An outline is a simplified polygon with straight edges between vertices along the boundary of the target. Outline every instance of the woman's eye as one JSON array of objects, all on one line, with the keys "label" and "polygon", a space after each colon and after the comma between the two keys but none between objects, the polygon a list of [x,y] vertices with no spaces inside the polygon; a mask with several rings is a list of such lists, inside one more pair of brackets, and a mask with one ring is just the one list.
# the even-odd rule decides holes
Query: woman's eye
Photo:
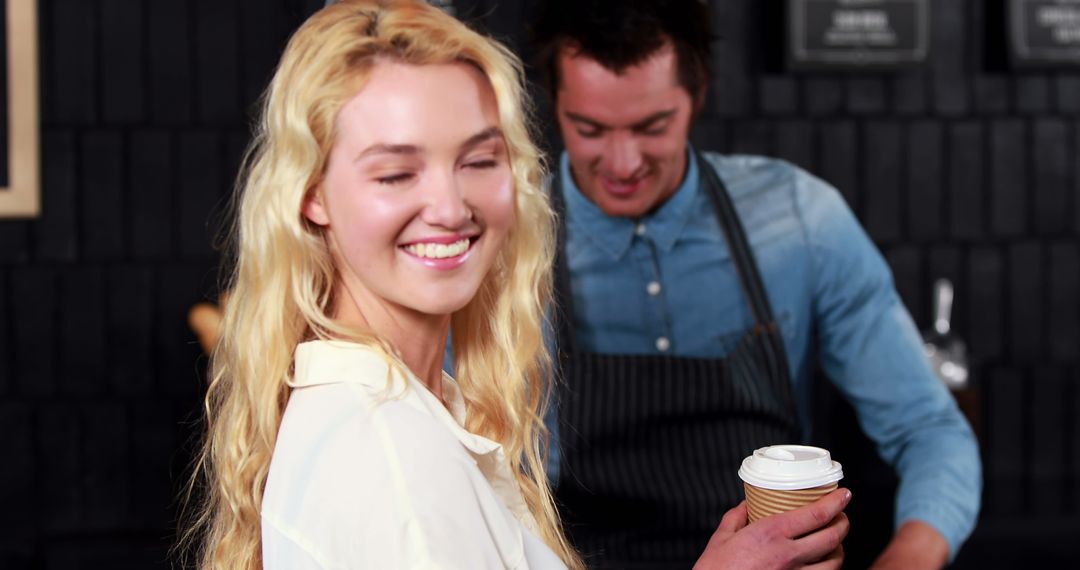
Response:
[{"label": "woman's eye", "polygon": [[391,185],[398,184],[407,181],[414,176],[410,173],[400,173],[387,176],[379,177],[375,179],[379,184]]},{"label": "woman's eye", "polygon": [[499,163],[493,158],[475,160],[465,163],[465,167],[469,168],[480,169],[490,169],[496,167]]}]

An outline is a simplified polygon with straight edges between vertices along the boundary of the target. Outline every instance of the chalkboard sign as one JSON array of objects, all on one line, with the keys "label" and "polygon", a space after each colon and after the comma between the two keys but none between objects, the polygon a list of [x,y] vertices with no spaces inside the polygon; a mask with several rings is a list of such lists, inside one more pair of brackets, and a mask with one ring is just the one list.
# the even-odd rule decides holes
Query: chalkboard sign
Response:
[{"label": "chalkboard sign", "polygon": [[814,69],[855,71],[867,69],[877,70],[915,66],[925,61],[929,48],[929,19],[928,0],[788,0],[788,55],[789,67],[794,70],[810,70]]},{"label": "chalkboard sign", "polygon": [[39,183],[40,179],[38,105],[37,0],[0,0],[0,14],[3,18],[3,32],[0,42],[0,58],[4,63],[2,68],[3,79],[0,84],[0,153],[4,156],[0,163],[0,218],[19,218],[36,217],[40,211]]},{"label": "chalkboard sign", "polygon": [[1080,66],[1080,0],[1011,0],[1009,12],[1010,50],[1013,63],[1018,67],[1071,67]]}]

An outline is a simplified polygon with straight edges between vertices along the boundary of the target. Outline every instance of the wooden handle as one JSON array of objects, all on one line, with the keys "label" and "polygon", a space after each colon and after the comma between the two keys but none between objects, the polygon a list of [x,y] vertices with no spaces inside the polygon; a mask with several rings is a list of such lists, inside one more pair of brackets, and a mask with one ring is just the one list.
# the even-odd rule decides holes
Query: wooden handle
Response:
[{"label": "wooden handle", "polygon": [[205,353],[210,354],[216,345],[220,336],[220,332],[222,317],[222,310],[215,304],[203,302],[193,306],[188,313],[188,324],[197,336],[200,345]]}]

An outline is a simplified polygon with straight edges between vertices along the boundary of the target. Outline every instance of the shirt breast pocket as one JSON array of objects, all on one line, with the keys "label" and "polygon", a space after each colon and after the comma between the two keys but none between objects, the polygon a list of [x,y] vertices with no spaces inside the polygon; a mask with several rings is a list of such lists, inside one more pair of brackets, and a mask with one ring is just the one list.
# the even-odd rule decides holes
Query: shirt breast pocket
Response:
[{"label": "shirt breast pocket", "polygon": [[[753,320],[748,307],[747,314],[742,326],[736,329],[720,333],[717,338],[722,350],[722,354],[726,356],[732,353],[751,332],[753,328]],[[774,310],[773,316],[779,327],[785,344],[785,348],[793,343],[797,332],[796,321],[793,310],[785,309],[778,311]]]}]

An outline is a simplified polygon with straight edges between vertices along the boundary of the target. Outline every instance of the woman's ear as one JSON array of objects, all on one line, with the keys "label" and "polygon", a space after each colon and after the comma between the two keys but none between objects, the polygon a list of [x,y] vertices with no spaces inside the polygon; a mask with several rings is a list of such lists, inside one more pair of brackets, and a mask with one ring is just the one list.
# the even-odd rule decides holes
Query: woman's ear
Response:
[{"label": "woman's ear", "polygon": [[305,217],[314,224],[321,226],[328,226],[329,220],[324,202],[323,193],[320,186],[310,189],[307,193],[303,204],[302,211]]}]

